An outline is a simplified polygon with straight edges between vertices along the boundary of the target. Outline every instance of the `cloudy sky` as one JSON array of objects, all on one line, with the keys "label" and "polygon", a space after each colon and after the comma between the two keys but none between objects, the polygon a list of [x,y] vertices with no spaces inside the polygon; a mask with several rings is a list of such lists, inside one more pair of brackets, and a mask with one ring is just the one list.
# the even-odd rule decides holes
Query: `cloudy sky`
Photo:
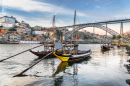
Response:
[{"label": "cloudy sky", "polygon": [[[56,15],[56,26],[59,26],[72,25],[73,23],[74,10],[78,11],[77,12],[77,20],[76,22],[77,24],[82,23],[91,23],[101,21],[120,19],[124,19],[129,18],[130,20],[130,0],[0,0],[0,16],[2,16],[6,14],[8,16],[15,16],[18,21],[22,21],[23,20],[28,23],[32,26],[38,25],[47,27],[48,26],[52,26],[52,21],[53,15]],[[115,24],[117,25],[109,25],[107,26],[119,32],[120,26],[120,24]],[[130,26],[129,27],[130,23],[126,23],[128,24],[124,24],[124,32],[129,30]],[[95,29],[97,30],[95,31],[101,34],[106,33],[99,29]],[[92,31],[92,28],[89,28],[88,31]]]}]

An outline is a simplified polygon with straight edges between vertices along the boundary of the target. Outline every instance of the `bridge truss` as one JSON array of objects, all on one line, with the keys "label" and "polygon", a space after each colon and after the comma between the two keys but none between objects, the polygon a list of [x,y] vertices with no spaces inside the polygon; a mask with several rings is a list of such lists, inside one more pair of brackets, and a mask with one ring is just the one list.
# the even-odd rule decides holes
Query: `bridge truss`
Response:
[{"label": "bridge truss", "polygon": [[[119,33],[107,27],[108,24],[115,24],[120,23],[121,24],[120,31],[121,36],[123,33],[123,23],[127,23],[130,22],[130,19],[121,19],[123,20],[118,20],[106,21],[102,22],[90,23],[78,24],[74,25],[76,26],[76,30],[74,31],[78,32],[78,30],[80,30],[84,28],[91,27],[96,27],[105,31],[106,31],[106,34],[108,31],[109,34],[114,35],[119,35]],[[74,34],[74,33],[73,29],[71,32],[67,33],[65,38],[66,40]],[[71,26],[57,27],[57,29],[62,29],[73,28],[73,25],[69,25]],[[107,26],[104,26],[105,25]]]}]

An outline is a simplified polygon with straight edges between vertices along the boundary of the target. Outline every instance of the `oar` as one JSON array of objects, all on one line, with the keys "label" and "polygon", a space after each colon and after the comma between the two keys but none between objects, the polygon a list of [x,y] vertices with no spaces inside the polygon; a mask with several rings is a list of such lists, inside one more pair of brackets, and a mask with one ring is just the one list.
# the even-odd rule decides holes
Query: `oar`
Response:
[{"label": "oar", "polygon": [[57,50],[55,50],[51,52],[45,56],[40,59],[28,68],[23,71],[20,73],[12,77],[16,77],[21,75],[28,70],[34,66],[45,58],[51,54],[55,51]]},{"label": "oar", "polygon": [[[27,50],[26,50],[17,54],[14,55],[9,57],[2,60],[0,60],[0,62],[1,62],[8,59],[18,55],[28,51],[31,50],[29,49]],[[44,45],[40,45],[32,48],[31,49],[33,49]]]}]

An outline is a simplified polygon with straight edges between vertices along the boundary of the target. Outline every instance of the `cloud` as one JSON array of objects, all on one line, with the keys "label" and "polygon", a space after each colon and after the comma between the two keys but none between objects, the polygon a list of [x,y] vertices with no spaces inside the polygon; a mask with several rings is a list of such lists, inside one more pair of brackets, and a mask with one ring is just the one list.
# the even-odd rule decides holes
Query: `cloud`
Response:
[{"label": "cloud", "polygon": [[[31,16],[20,15],[19,13],[19,16],[16,12],[16,14],[9,12],[11,13],[7,12],[5,13],[9,16],[13,15],[17,19],[19,20],[17,21],[21,21],[23,20],[28,23],[32,26],[38,25],[43,26],[49,26],[48,23],[49,25],[52,19],[51,18],[52,15],[74,15],[74,10],[67,9],[63,7],[58,6],[51,4],[43,2],[39,2],[34,0],[4,0],[4,8],[7,9],[5,8],[9,9],[14,10],[24,11],[30,13],[35,13],[33,12],[40,13],[37,15],[42,15],[43,13],[44,17],[40,16],[35,17],[30,15]],[[63,26],[68,24],[69,26],[72,22],[73,25],[72,21],[69,20],[66,22],[62,20],[59,20],[60,22]],[[89,16],[84,13],[78,11],[78,13],[77,11],[78,16],[88,17]],[[0,3],[1,6],[3,6],[3,3]],[[0,1],[2,2],[1,0]]]},{"label": "cloud", "polygon": [[115,4],[114,3],[113,1],[109,1],[109,2],[104,3],[107,5]]},{"label": "cloud", "polygon": [[[28,12],[34,12],[32,11],[36,12],[34,11],[38,12],[36,11],[41,12],[47,12],[55,14],[60,14],[58,15],[63,14],[61,15],[65,14],[72,15],[74,14],[74,11],[69,9],[67,9],[63,7],[58,6],[51,4],[43,2],[39,2],[34,0],[5,0],[4,3],[5,8],[11,9],[20,10]],[[88,16],[86,14],[79,12],[79,16]],[[1,3],[0,3],[1,5],[3,4]]]},{"label": "cloud", "polygon": [[130,12],[129,11],[130,9],[124,9],[126,10],[121,10],[115,15],[113,16],[118,19],[120,18],[121,19],[127,18],[128,19],[129,18],[130,20],[130,14],[129,16]]},{"label": "cloud", "polygon": [[94,0],[94,2],[102,5],[110,5],[108,6],[112,5],[117,4],[117,2],[113,0]]},{"label": "cloud", "polygon": [[[59,20],[62,26],[63,25],[71,25],[73,24],[73,20],[70,19],[70,15],[72,15],[71,18],[74,14],[74,10],[65,8],[62,6],[58,6],[56,5],[43,2],[41,2],[34,0],[4,0],[4,5],[5,7],[3,8],[7,8],[13,10],[17,10],[24,11],[29,13],[38,13],[40,14],[36,14],[37,15],[39,16],[35,16],[36,17],[29,15],[30,16],[26,15],[28,16],[23,15],[13,14],[11,12],[6,14],[10,15],[8,14],[12,15],[18,19],[18,21],[22,21],[23,20],[28,23],[32,26],[38,25],[43,26],[48,26],[52,25],[50,23],[52,19],[51,20],[51,16],[55,14],[56,15],[65,15],[66,17],[60,19],[62,20]],[[101,9],[100,11],[96,9],[97,10],[90,10],[84,9],[83,8],[84,12],[78,11],[77,14],[81,18],[83,19],[79,21],[89,22],[93,22],[98,21],[96,22],[103,21],[112,20],[116,18],[116,19],[123,18],[123,17],[130,18],[129,14],[128,16],[129,13],[130,15],[129,10],[124,11],[126,12],[120,10],[118,10],[122,12],[115,11],[117,12],[110,12],[112,11],[108,9],[104,7],[105,8],[103,8],[103,4],[107,3],[106,4],[108,5],[116,3],[114,2],[116,1],[106,0],[94,0],[96,3],[95,7]],[[2,0],[0,0],[0,4],[2,7]],[[86,5],[89,5],[89,2],[87,2]],[[102,9],[105,9],[105,11],[103,10]],[[100,5],[99,3],[100,3],[102,4]],[[98,2],[99,2],[98,4],[97,3]],[[43,14],[41,14],[42,12]],[[34,16],[35,14],[33,14]],[[43,16],[44,15],[44,18]]]},{"label": "cloud", "polygon": [[95,6],[96,8],[100,8],[100,6]]},{"label": "cloud", "polygon": [[20,21],[18,22],[24,21],[32,26],[36,26],[37,25],[47,27],[45,26],[49,26],[49,23],[52,21],[50,19],[42,18],[38,18],[34,17],[30,18],[31,17],[26,17],[15,14],[11,14],[7,13],[9,17],[10,16],[13,15],[16,19],[16,20]]},{"label": "cloud", "polygon": [[96,2],[100,2],[102,0],[93,0]]},{"label": "cloud", "polygon": [[7,14],[5,13],[0,13],[0,17],[1,17]]},{"label": "cloud", "polygon": [[[19,22],[24,21],[30,25],[32,27],[38,25],[38,26],[47,27],[52,27],[52,18],[45,18],[31,17],[31,18],[18,15],[14,14],[9,14],[11,15],[7,15],[9,16],[13,15]],[[65,25],[74,24],[70,21],[66,23],[65,21],[64,21],[60,19],[56,19],[55,22],[56,20],[55,26],[60,27],[64,26]],[[68,21],[67,19],[66,21]]]}]

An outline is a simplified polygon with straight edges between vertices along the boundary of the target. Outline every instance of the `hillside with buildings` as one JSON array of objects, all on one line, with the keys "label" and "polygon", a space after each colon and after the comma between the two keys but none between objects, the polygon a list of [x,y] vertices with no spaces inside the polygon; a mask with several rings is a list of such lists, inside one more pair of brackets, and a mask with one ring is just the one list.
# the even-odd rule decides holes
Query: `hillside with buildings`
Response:
[{"label": "hillside with buildings", "polygon": [[[37,26],[32,27],[27,23],[24,21],[19,22],[15,17],[11,16],[12,17],[6,16],[4,16],[0,18],[0,41],[13,41],[28,40],[37,40],[42,42],[46,40],[47,39],[48,39],[52,40],[53,36],[53,29],[49,27],[45,27]],[[105,35],[101,35],[88,32],[85,30],[83,31],[78,31],[76,34],[77,41],[78,40],[94,39],[104,39],[105,37]],[[66,31],[64,30],[55,30],[55,36],[56,40],[63,40],[61,41],[65,40],[65,35],[67,34],[63,31]],[[73,37],[68,38],[71,40]],[[65,32],[69,32],[69,30],[66,30],[67,31]]]}]

